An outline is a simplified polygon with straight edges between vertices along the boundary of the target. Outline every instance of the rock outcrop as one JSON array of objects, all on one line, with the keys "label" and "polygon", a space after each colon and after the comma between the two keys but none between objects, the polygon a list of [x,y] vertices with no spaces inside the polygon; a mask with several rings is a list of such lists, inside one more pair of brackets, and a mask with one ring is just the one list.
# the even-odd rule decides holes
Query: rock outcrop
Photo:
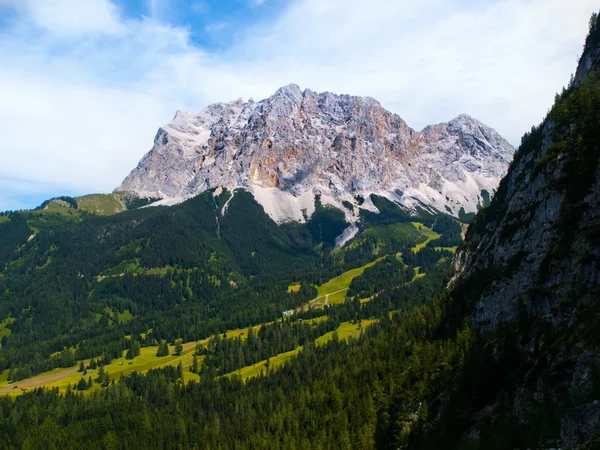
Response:
[{"label": "rock outcrop", "polygon": [[272,218],[279,222],[289,220],[302,221],[314,211],[314,195],[320,195],[323,203],[341,207],[343,200],[352,203],[359,210],[356,196],[368,197],[373,192],[407,207],[428,206],[456,216],[461,212],[475,212],[496,189],[514,153],[514,148],[495,131],[467,115],[462,115],[447,123],[430,126],[419,132],[412,130],[398,115],[390,113],[372,98],[303,91],[296,85],[288,85],[279,89],[273,96],[259,102],[238,100],[233,102],[213,104],[198,113],[177,112],[171,123],[159,129],[152,149],[116,190],[136,192],[139,196],[164,198],[163,203],[174,203],[218,186],[249,189]]},{"label": "rock outcrop", "polygon": [[518,352],[521,363],[518,369],[526,374],[523,379],[510,381],[511,385],[503,387],[504,393],[511,392],[511,412],[520,424],[526,424],[545,409],[548,417],[565,413],[562,423],[564,447],[575,448],[599,431],[597,403],[588,404],[599,392],[600,342],[597,331],[600,324],[600,170],[600,32],[598,16],[594,15],[586,45],[575,76],[560,96],[543,123],[525,135],[506,176],[501,182],[490,207],[480,212],[470,225],[465,242],[454,258],[456,274],[450,284],[452,295],[462,300],[474,323],[484,336],[485,347],[501,360],[507,335],[515,344],[511,351]]}]

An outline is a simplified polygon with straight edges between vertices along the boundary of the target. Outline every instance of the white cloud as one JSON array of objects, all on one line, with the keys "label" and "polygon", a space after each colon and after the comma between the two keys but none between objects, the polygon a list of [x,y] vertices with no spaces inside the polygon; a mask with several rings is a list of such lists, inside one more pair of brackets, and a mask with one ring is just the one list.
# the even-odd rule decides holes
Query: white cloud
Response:
[{"label": "white cloud", "polygon": [[[190,41],[189,30],[155,22],[157,18],[124,19],[109,0],[21,0],[0,0],[0,5],[11,2],[21,14],[11,29],[0,33],[0,131],[4,139],[0,147],[0,179],[19,178],[38,183],[61,184],[79,192],[111,191],[151,146],[157,127],[169,121],[176,110],[199,110],[210,102],[271,95],[279,86],[292,82],[311,89],[372,96],[415,128],[450,119],[462,112],[470,113],[518,144],[521,134],[540,121],[552,102],[554,93],[567,83],[583,44],[589,16],[597,8],[593,0],[508,0],[471,4],[467,10],[463,0],[369,0],[297,0],[277,19],[236,31],[236,44],[226,52],[216,53],[195,47]],[[168,3],[156,2],[154,12]],[[44,28],[43,36],[31,28]],[[0,210],[6,208],[0,195]]]},{"label": "white cloud", "polygon": [[513,142],[518,143],[521,135],[533,124],[539,122],[551,104],[555,92],[568,82],[569,74],[575,70],[576,55],[582,47],[587,21],[597,5],[593,1],[545,0],[507,0],[461,9],[458,1],[422,0],[418,2],[374,0],[368,2],[308,0],[297,4],[273,27],[255,29],[255,36],[241,47],[239,55],[251,54],[249,64],[257,66],[257,60],[282,82],[291,80],[314,89],[369,95],[379,100],[389,109],[400,114],[410,125],[417,128],[467,112],[496,128]]},{"label": "white cloud", "polygon": [[70,36],[88,33],[113,34],[124,32],[124,25],[120,22],[118,8],[109,0],[0,0],[0,4],[4,3],[12,6],[23,14],[27,15],[33,24],[57,35]]}]

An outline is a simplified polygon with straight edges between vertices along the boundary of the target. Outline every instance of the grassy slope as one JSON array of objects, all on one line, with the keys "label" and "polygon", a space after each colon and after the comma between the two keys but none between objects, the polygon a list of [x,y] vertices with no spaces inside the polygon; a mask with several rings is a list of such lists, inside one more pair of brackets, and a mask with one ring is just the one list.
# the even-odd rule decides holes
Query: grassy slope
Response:
[{"label": "grassy slope", "polygon": [[10,335],[11,331],[12,330],[6,326],[11,323],[16,319],[12,318],[7,318],[0,322],[0,340],[5,336],[6,336]]},{"label": "grassy slope", "polygon": [[454,246],[452,247],[435,247],[433,248],[437,251],[441,251],[443,250],[448,251],[452,253],[455,253],[458,247],[459,246]]},{"label": "grassy slope", "polygon": [[[357,324],[346,322],[341,323],[337,330],[338,335],[340,340],[347,340],[351,336],[355,337],[359,336],[362,329],[372,324],[376,320],[363,320],[360,329]],[[228,374],[225,376],[239,375],[244,380],[260,375],[262,373],[267,374],[267,359],[254,364],[240,369],[234,372]],[[303,347],[298,347],[294,350],[279,354],[273,357],[269,358],[269,369],[272,370],[282,366],[287,361],[299,353]],[[315,345],[323,345],[332,340],[334,332],[329,332],[315,340]],[[311,320],[324,320],[324,317]]]},{"label": "grassy slope", "polygon": [[[174,355],[174,347],[170,345],[170,355],[162,357],[156,357],[158,346],[145,347],[141,348],[139,356],[130,361],[125,359],[125,352],[123,352],[122,358],[113,360],[111,364],[104,366],[104,370],[109,373],[111,379],[117,379],[121,376],[129,375],[132,371],[145,372],[154,368],[164,367],[168,365],[176,366],[181,362],[184,368],[184,377],[185,381],[199,378],[196,374],[189,372],[196,345],[195,341],[183,344],[183,353],[179,356]],[[6,377],[0,378],[0,395],[20,393],[23,386],[29,389],[41,386],[50,388],[57,387],[64,392],[70,383],[73,387],[83,375],[77,371],[78,365],[70,368],[58,368],[31,378],[10,384],[7,383]],[[88,370],[85,380],[90,376],[95,380],[98,370]],[[198,361],[200,365],[204,356],[199,356]],[[83,364],[88,365],[90,360],[86,360]],[[94,383],[94,389],[100,387]],[[17,385],[19,389],[12,389]]]},{"label": "grassy slope", "polygon": [[[239,337],[243,340],[247,340],[247,334],[248,328],[239,328],[241,329],[230,330],[226,331],[226,338],[229,339],[233,339]],[[262,325],[258,325],[253,327],[252,327],[255,334],[259,331]]]},{"label": "grassy slope", "polygon": [[43,212],[58,213],[62,214],[66,214],[75,212],[78,212],[69,205],[69,204],[62,200],[53,200],[41,211]]},{"label": "grassy slope", "polygon": [[[132,360],[126,360],[124,351],[122,358],[113,360],[111,364],[104,366],[104,370],[109,373],[111,380],[128,375],[133,371],[140,372],[145,372],[151,369],[169,366],[176,366],[181,362],[184,369],[184,381],[197,380],[199,376],[189,371],[195,350],[196,342],[183,343],[183,353],[178,356],[173,355],[174,347],[170,345],[170,355],[162,357],[156,357],[158,346],[145,347],[141,348],[140,355]],[[78,365],[70,368],[59,368],[19,382],[8,384],[7,379],[8,370],[0,375],[0,395],[16,395],[21,393],[21,387],[31,389],[42,386],[50,388],[57,387],[64,393],[69,385],[74,386],[83,377],[82,373],[77,372]],[[259,375],[263,370],[266,374],[267,369],[265,360],[226,375],[230,376],[234,374],[240,375],[244,380]],[[358,336],[362,330],[357,325],[350,322],[343,322],[337,330],[340,339],[347,340],[349,336]],[[272,370],[281,366],[289,359],[301,351],[302,346],[293,350],[269,358],[269,365]],[[238,337],[245,338],[247,329],[227,330],[227,338],[230,339]],[[316,345],[322,345],[330,341],[333,337],[333,332],[329,332],[315,340]],[[89,370],[84,378],[86,379],[90,376],[95,380],[98,370]],[[310,319],[311,324],[326,320],[326,316]],[[371,324],[375,320],[364,320],[361,326],[365,327]],[[201,364],[204,356],[198,356],[198,363]],[[99,389],[99,385],[94,383],[92,390]],[[209,341],[205,339],[201,343],[205,344]],[[88,366],[89,359],[83,363]],[[259,326],[253,328],[258,332]]]},{"label": "grassy slope", "polygon": [[[261,373],[267,373],[267,360],[264,360],[249,366],[244,367],[234,372],[224,375],[227,376],[239,375],[244,380],[260,375]],[[297,354],[302,350],[301,345],[294,350],[279,354],[273,357],[269,358],[269,369],[272,370],[282,366],[285,362]]]},{"label": "grassy slope", "polygon": [[418,222],[412,222],[412,224],[422,235],[426,237],[424,241],[416,244],[412,249],[413,252],[416,253],[420,251],[423,248],[430,242],[435,239],[438,239],[441,235],[433,231],[433,230]]},{"label": "grassy slope", "polygon": [[[113,361],[110,365],[105,366],[105,370],[110,374],[111,379],[115,379],[125,375],[129,375],[132,371],[143,372],[168,365],[176,366],[181,362],[184,368],[184,377],[185,381],[199,377],[188,370],[191,365],[196,342],[185,343],[183,353],[179,356],[172,355],[174,349],[170,347],[171,355],[163,357],[156,357],[157,347],[145,347],[141,349],[141,354],[129,363],[124,357]],[[9,385],[6,379],[7,371],[0,375],[0,395],[5,394],[13,395],[21,392],[20,387],[34,388],[38,386],[57,387],[62,391],[66,390],[68,384],[75,385],[82,376],[76,366],[68,369],[61,368]],[[344,303],[346,296],[346,292],[352,280],[363,273],[365,269],[379,262],[383,256],[361,267],[349,270],[318,287],[319,296],[310,302],[323,301],[325,296],[329,295],[328,304]],[[417,244],[416,248],[420,249],[439,235],[420,223],[416,222],[411,225],[407,224],[395,224],[382,228],[377,232],[386,234],[391,233],[396,237],[400,232],[417,242],[422,235],[423,242]],[[343,322],[337,330],[339,338],[347,340],[349,336],[358,336],[361,330],[356,323]],[[262,361],[251,366],[243,368],[235,372],[245,379],[261,374],[261,370],[266,370],[266,361]],[[285,361],[299,352],[301,347],[296,349],[270,358],[270,369],[283,365]],[[240,337],[244,340],[247,336],[247,328],[230,330],[225,333],[228,339]],[[333,332],[329,332],[315,340],[316,345],[323,345],[333,338]],[[130,314],[128,310],[123,314],[119,314],[120,321],[130,319]],[[89,370],[86,378],[91,375],[93,380],[97,375],[97,370]],[[311,323],[326,320],[326,316],[310,319]],[[370,325],[373,321],[362,321],[362,327]],[[256,332],[260,329],[261,325],[253,327]],[[93,389],[97,389],[99,385],[94,384]],[[203,344],[207,343],[209,339],[204,339]],[[198,356],[199,364],[203,360]],[[0,334],[3,327],[0,323]],[[20,389],[12,389],[16,385]],[[86,365],[90,362],[85,360]],[[99,197],[95,195],[89,197]]]},{"label": "grassy slope", "polygon": [[[359,336],[363,328],[368,326],[372,324],[376,320],[362,320],[360,328],[358,323],[354,324],[351,322],[342,322],[336,331],[340,340],[344,340],[347,341],[351,336],[355,337]],[[315,342],[316,345],[323,345],[327,343],[333,339],[334,332],[332,331],[316,339]]]},{"label": "grassy slope", "polygon": [[343,303],[346,298],[346,293],[353,279],[363,273],[365,269],[372,266],[381,260],[383,258],[378,258],[378,259],[361,267],[349,270],[323,284],[317,288],[318,292],[318,297],[310,302],[312,303],[318,301],[322,303],[325,301],[325,296],[329,295],[328,300],[329,305]]},{"label": "grassy slope", "polygon": [[77,215],[82,211],[98,215],[112,215],[123,211],[127,208],[119,196],[115,194],[91,194],[84,196],[75,198],[78,208],[72,208],[69,204],[62,200],[52,200],[41,212],[55,213]]},{"label": "grassy slope", "polygon": [[118,196],[114,194],[91,194],[85,196],[76,198],[78,208],[85,211],[99,215],[109,215],[124,211],[126,209],[124,204]]},{"label": "grassy slope", "polygon": [[305,320],[304,323],[307,324],[313,325],[319,323],[328,319],[328,317],[327,315],[323,315],[323,316],[316,317],[311,319]]},{"label": "grassy slope", "polygon": [[423,240],[422,235],[414,226],[409,223],[394,223],[390,225],[380,225],[369,228],[362,233],[366,237],[372,237],[382,242],[388,242],[392,240],[403,240],[409,242],[413,241],[416,242]]}]

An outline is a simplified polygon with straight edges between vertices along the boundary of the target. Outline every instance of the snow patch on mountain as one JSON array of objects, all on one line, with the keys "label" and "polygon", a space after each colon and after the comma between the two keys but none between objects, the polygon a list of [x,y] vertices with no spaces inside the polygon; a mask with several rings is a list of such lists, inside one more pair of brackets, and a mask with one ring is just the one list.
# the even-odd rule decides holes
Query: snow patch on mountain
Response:
[{"label": "snow patch on mountain", "polygon": [[347,227],[341,235],[336,238],[335,243],[335,248],[343,248],[345,244],[351,240],[357,234],[359,230],[357,226],[354,223]]},{"label": "snow patch on mountain", "polygon": [[315,197],[311,192],[307,192],[298,197],[273,187],[265,188],[253,184],[249,190],[253,195],[255,199],[264,209],[267,214],[277,223],[281,223],[293,221],[301,223],[305,223],[307,218],[311,216],[315,210]]},{"label": "snow patch on mountain", "polygon": [[[341,209],[349,222],[357,222],[359,215],[357,196],[363,197],[362,209],[377,211],[369,194],[378,194],[410,209],[426,206],[457,216],[461,209],[472,213],[482,204],[481,191],[486,190],[491,196],[506,172],[515,149],[495,131],[467,115],[461,115],[447,123],[428,126],[419,132],[412,129],[397,115],[386,111],[375,99],[302,90],[294,84],[279,88],[274,95],[259,102],[237,100],[233,102],[214,104],[197,113],[177,112],[172,122],[159,129],[152,148],[116,190],[134,192],[143,197],[159,197],[164,200],[154,204],[173,204],[219,186],[232,191],[240,188],[250,191],[269,216],[279,223],[290,221],[303,222],[314,213],[316,195],[320,197],[321,203]],[[345,201],[354,205],[354,212],[342,206]]]}]

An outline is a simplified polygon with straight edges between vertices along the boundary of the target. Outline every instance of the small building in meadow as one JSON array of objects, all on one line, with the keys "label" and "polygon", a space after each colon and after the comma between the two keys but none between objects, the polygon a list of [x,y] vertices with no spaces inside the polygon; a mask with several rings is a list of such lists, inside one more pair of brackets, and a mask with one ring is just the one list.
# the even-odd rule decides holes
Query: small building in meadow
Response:
[{"label": "small building in meadow", "polygon": [[284,317],[286,316],[290,316],[294,314],[294,310],[285,310],[287,311],[283,311],[283,313],[282,313]]}]

